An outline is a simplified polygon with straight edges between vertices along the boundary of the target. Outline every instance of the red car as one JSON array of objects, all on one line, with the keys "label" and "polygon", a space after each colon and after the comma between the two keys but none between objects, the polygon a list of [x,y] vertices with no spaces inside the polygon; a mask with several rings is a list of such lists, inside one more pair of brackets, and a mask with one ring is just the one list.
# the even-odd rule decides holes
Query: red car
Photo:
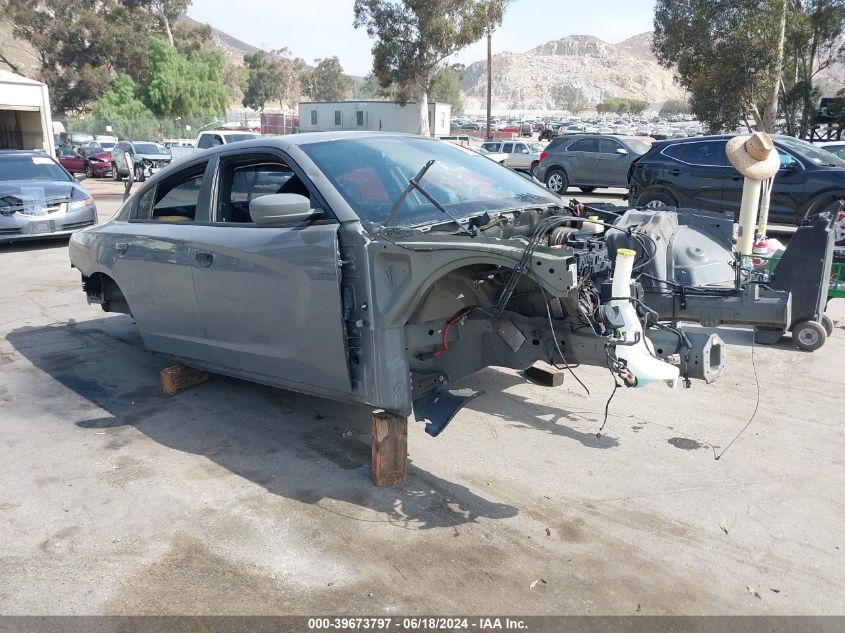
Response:
[{"label": "red car", "polygon": [[111,175],[111,154],[101,147],[83,147],[75,150],[63,147],[56,147],[56,154],[59,162],[69,173],[85,173],[87,177],[104,177]]}]

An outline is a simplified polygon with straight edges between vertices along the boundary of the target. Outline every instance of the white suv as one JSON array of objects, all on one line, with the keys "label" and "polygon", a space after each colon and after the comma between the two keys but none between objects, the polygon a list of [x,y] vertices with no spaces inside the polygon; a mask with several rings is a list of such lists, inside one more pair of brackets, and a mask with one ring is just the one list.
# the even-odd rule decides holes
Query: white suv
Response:
[{"label": "white suv", "polygon": [[260,134],[252,132],[219,130],[214,130],[210,131],[204,131],[199,134],[195,142],[194,147],[199,150],[241,141],[250,140],[261,138]]},{"label": "white suv", "polygon": [[540,154],[543,150],[543,147],[537,143],[514,141],[487,141],[481,145],[486,150],[490,152],[506,154],[507,158],[504,160],[503,164],[510,168],[528,171],[533,175],[540,161]]}]

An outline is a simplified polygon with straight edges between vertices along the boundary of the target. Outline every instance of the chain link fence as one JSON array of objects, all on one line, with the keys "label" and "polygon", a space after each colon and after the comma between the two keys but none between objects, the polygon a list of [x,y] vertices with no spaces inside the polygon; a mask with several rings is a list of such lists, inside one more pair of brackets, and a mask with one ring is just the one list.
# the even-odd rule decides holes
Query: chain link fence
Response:
[{"label": "chain link fence", "polygon": [[246,124],[242,126],[237,123],[226,123],[223,119],[203,118],[179,118],[175,119],[157,118],[122,119],[101,119],[89,116],[69,117],[54,117],[54,121],[60,122],[67,133],[86,133],[96,137],[115,137],[120,140],[143,140],[161,142],[174,139],[194,139],[201,130],[219,128],[225,124],[227,128],[237,129],[241,127],[248,129]]},{"label": "chain link fence", "polygon": [[265,135],[291,134],[299,132],[299,116],[290,114],[261,113],[235,120],[220,118],[170,118],[102,119],[91,116],[54,116],[53,121],[61,123],[67,134],[86,133],[96,137],[114,137],[119,140],[141,140],[161,142],[172,141],[179,139],[195,139],[202,130],[222,129],[255,131]]}]

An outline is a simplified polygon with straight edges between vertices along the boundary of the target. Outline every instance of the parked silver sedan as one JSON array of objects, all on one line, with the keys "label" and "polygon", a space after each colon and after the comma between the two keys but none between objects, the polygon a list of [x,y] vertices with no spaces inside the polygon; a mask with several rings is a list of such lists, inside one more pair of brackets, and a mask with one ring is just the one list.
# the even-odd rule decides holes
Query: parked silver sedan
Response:
[{"label": "parked silver sedan", "polygon": [[94,200],[72,176],[52,158],[40,152],[11,150],[1,150],[0,155],[0,242],[56,237],[66,237],[76,230],[96,224],[97,216]]}]

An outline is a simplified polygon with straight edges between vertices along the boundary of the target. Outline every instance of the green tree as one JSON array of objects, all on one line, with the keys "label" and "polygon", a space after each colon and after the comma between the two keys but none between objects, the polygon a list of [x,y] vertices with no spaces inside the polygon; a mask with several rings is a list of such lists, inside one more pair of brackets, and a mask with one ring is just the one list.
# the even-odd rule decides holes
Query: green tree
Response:
[{"label": "green tree", "polygon": [[585,94],[581,88],[565,82],[555,85],[552,89],[552,96],[558,109],[567,110],[574,114],[579,112],[588,107],[589,103]]},{"label": "green tree", "polygon": [[781,29],[786,0],[657,0],[655,11],[653,50],[662,66],[674,69],[681,84],[690,94],[690,108],[714,131],[732,128],[751,111],[761,129],[771,130],[776,119],[778,87],[782,60],[779,54]]},{"label": "green tree", "polygon": [[223,55],[218,51],[199,51],[184,55],[161,38],[151,37],[148,46],[149,72],[143,83],[142,100],[155,115],[163,117],[187,117],[222,114],[228,102],[228,92],[223,77],[225,65]]},{"label": "green tree", "polygon": [[353,83],[350,77],[345,74],[338,58],[334,56],[329,58],[315,60],[316,64],[315,68],[311,70],[303,70],[300,74],[303,90],[311,100],[328,102],[342,100],[350,95]]},{"label": "green tree", "polygon": [[369,72],[358,85],[353,86],[354,98],[359,99],[369,99],[395,101],[399,101],[399,96],[394,85],[390,85],[385,88],[381,86],[378,80],[372,72]]},{"label": "green tree", "polygon": [[635,115],[641,115],[649,106],[649,102],[645,100],[637,99],[628,99],[627,109],[627,113]]},{"label": "green tree", "polygon": [[137,84],[127,75],[121,74],[114,82],[109,90],[92,105],[92,113],[96,118],[109,120],[124,119],[137,119],[154,116],[153,114],[137,96],[138,92]]},{"label": "green tree", "polygon": [[158,23],[161,29],[167,37],[170,46],[174,46],[174,38],[172,25],[178,17],[184,14],[191,3],[191,0],[134,0],[145,6]]},{"label": "green tree", "polygon": [[435,102],[448,103],[451,105],[451,109],[452,115],[458,116],[464,114],[464,104],[462,84],[463,76],[466,67],[462,64],[456,63],[455,64],[443,66],[435,73],[430,92]]},{"label": "green tree", "polygon": [[215,45],[213,40],[211,27],[207,24],[202,24],[185,21],[181,21],[172,26],[172,31],[176,48],[185,55],[202,50],[214,49]]},{"label": "green tree", "polygon": [[641,114],[650,104],[646,101],[637,99],[619,98],[609,98],[596,105],[596,110],[601,114],[605,113],[626,114]]},{"label": "green tree", "polygon": [[665,101],[659,113],[661,117],[666,117],[681,114],[688,114],[690,111],[689,103],[685,100],[679,99],[670,99]]},{"label": "green tree", "polygon": [[821,90],[816,84],[817,75],[843,58],[842,32],[845,21],[845,0],[792,0],[786,28],[785,60],[783,78],[781,85],[781,113],[785,121],[786,132],[791,135],[808,138],[814,119]]},{"label": "green tree", "polygon": [[12,25],[14,37],[27,41],[35,49],[39,64],[39,76],[50,88],[53,107],[58,111],[83,111],[109,88],[114,77],[122,73],[129,74],[137,83],[147,69],[144,60],[148,35],[161,32],[161,25],[144,0],[0,0],[0,14]]},{"label": "green tree", "polygon": [[282,48],[271,52],[280,60],[282,71],[282,82],[280,90],[280,107],[284,107],[295,108],[303,93],[303,78],[307,76],[308,69],[305,63],[304,59],[298,57],[292,58],[290,52],[287,48]]},{"label": "green tree", "polygon": [[283,68],[279,60],[263,50],[259,50],[254,53],[244,55],[244,62],[247,73],[246,85],[244,90],[243,105],[258,110],[263,110],[267,101],[276,101],[281,99],[281,87],[283,79]]},{"label": "green tree", "polygon": [[117,77],[110,89],[92,105],[92,113],[96,120],[100,120],[112,126],[113,133],[123,138],[132,137],[141,122],[147,122],[147,127],[154,129],[153,119],[154,115],[138,97],[138,88],[134,81],[127,75],[123,74]]},{"label": "green tree", "polygon": [[369,36],[376,40],[373,49],[373,71],[383,89],[396,84],[400,93],[400,101],[406,102],[412,98],[417,99],[419,110],[419,134],[429,135],[428,112],[428,92],[437,69],[444,59],[480,39],[490,29],[501,23],[507,0],[354,0],[354,26],[365,28]]}]

